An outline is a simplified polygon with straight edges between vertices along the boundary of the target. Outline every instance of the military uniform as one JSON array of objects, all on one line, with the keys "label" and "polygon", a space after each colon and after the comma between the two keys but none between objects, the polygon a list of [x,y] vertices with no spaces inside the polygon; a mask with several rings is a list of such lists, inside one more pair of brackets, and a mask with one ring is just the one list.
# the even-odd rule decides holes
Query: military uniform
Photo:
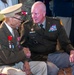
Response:
[{"label": "military uniform", "polygon": [[71,49],[72,51],[73,49],[71,45],[71,43],[67,37],[66,33],[62,25],[61,24],[60,20],[55,18],[49,18],[47,17],[46,19],[45,28],[41,29],[43,28],[41,28],[36,24],[34,24],[31,22],[30,21],[25,23],[26,24],[22,26],[24,26],[24,31],[22,31],[21,42],[22,46],[29,47],[31,51],[33,56],[32,57],[33,61],[34,60],[38,59],[36,60],[42,60],[43,56],[48,55],[50,53],[56,52],[57,38],[59,40],[61,47],[63,50],[69,53]]}]

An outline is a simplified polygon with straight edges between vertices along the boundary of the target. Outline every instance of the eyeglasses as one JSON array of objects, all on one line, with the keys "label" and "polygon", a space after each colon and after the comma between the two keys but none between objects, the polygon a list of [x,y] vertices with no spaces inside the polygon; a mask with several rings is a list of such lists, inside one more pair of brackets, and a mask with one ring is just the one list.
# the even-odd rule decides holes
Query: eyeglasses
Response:
[{"label": "eyeglasses", "polygon": [[16,19],[22,21],[24,20],[20,20],[22,19],[15,17],[11,17]]},{"label": "eyeglasses", "polygon": [[22,22],[20,23],[22,24],[24,22],[26,22],[20,18],[15,17],[11,17],[16,19]]}]

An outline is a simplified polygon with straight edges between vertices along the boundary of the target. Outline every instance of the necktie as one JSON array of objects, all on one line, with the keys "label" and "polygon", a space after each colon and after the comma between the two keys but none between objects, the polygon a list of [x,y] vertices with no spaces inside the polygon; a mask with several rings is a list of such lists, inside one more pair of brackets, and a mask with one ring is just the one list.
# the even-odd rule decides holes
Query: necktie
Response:
[{"label": "necktie", "polygon": [[43,30],[43,24],[40,24],[40,26]]}]

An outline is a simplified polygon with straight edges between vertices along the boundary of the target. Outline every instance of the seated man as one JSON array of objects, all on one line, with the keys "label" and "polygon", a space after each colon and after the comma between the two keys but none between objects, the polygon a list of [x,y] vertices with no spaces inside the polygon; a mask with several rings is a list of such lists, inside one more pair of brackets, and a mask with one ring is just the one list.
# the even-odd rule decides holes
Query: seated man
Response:
[{"label": "seated man", "polygon": [[[70,40],[68,38],[64,28],[60,20],[56,18],[47,17],[45,16],[46,14],[46,8],[44,4],[42,3],[44,2],[37,1],[39,2],[35,2],[32,6],[31,10],[32,20],[27,22],[23,25],[24,27],[22,28],[24,28],[21,34],[22,36],[21,35],[22,40],[21,38],[21,43],[23,47],[29,48],[32,54],[32,60],[41,60],[46,56],[48,55],[48,71],[49,75],[57,75],[57,73],[60,67],[61,68],[72,66],[72,74],[74,75],[74,71],[73,67],[74,69],[73,63],[70,62],[74,62],[74,49],[72,45],[71,44]],[[61,46],[61,48],[66,52],[56,52],[57,38],[59,42]],[[70,53],[70,57],[69,55]]]},{"label": "seated man", "polygon": [[[22,47],[20,48],[18,37],[19,38],[16,28],[17,29],[19,27],[22,21],[20,18],[22,17],[19,15],[19,11],[20,13],[21,11],[22,4],[18,4],[13,6],[12,6],[5,9],[0,12],[0,14],[4,14],[6,17],[4,21],[0,26],[0,73],[3,73],[9,75],[7,74],[12,75],[32,75],[30,74],[37,75],[47,75],[47,67],[45,62],[41,62],[37,61],[33,62],[35,61],[29,61],[29,58],[28,58],[29,57],[31,56],[31,53],[28,48]],[[27,58],[27,56],[26,54],[28,54],[28,55],[29,56]],[[27,48],[27,52],[26,51]]]}]

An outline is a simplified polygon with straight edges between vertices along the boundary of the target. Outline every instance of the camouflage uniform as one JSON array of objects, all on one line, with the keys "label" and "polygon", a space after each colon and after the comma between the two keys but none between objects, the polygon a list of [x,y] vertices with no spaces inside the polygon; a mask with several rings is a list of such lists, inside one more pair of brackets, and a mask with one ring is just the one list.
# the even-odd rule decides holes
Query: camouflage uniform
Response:
[{"label": "camouflage uniform", "polygon": [[22,11],[24,11],[28,12],[28,16],[27,14],[25,18],[23,15],[22,19],[23,18],[26,20],[30,20],[31,18],[31,7],[35,1],[36,0],[21,0],[19,1],[23,4],[22,9]]}]

